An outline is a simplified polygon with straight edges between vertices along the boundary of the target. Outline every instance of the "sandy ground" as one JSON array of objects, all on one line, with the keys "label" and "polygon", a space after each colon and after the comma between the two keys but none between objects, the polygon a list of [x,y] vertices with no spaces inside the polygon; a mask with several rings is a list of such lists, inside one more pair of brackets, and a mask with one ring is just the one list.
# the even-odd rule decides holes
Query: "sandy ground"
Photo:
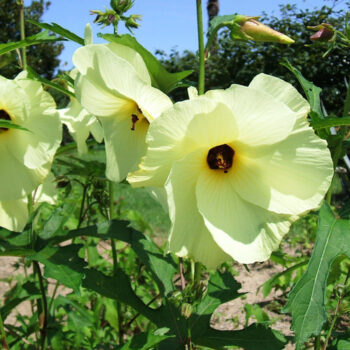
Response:
[{"label": "sandy ground", "polygon": [[[290,328],[291,318],[287,315],[282,315],[269,311],[265,306],[279,294],[272,292],[268,297],[264,298],[261,292],[257,292],[258,287],[275,274],[281,271],[283,267],[271,265],[268,262],[263,264],[256,264],[250,267],[250,273],[241,265],[234,266],[239,271],[239,275],[234,278],[243,285],[239,292],[246,292],[244,299],[237,299],[221,305],[214,314],[212,320],[212,327],[222,330],[240,329],[244,327],[245,321],[244,303],[257,304],[261,306],[271,319],[276,320],[273,325],[273,328],[279,330],[286,335],[292,335]],[[9,288],[8,282],[12,279],[12,286],[15,282],[14,276],[19,273],[13,266],[17,260],[16,258],[6,257],[0,257],[0,304],[2,304],[4,294]],[[6,322],[15,323],[16,313],[30,315],[30,302],[24,302],[7,318]],[[289,344],[284,348],[287,350],[293,350],[295,345]],[[255,322],[251,318],[249,324]]]}]

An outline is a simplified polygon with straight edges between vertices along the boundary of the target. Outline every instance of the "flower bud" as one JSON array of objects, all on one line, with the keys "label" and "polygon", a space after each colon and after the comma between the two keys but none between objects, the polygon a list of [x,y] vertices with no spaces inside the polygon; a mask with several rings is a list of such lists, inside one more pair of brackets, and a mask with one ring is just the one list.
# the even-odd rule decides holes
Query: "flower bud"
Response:
[{"label": "flower bud", "polygon": [[258,42],[274,42],[284,44],[290,44],[294,43],[294,40],[284,34],[278,32],[256,20],[260,17],[254,17],[241,15],[237,15],[236,19],[236,23],[239,24],[240,35],[247,40],[252,40]]},{"label": "flower bud", "polygon": [[129,10],[133,5],[134,1],[132,0],[111,0],[110,3],[111,8],[117,12],[119,14],[121,14]]},{"label": "flower bud", "polygon": [[336,34],[335,30],[332,25],[326,23],[322,23],[322,24],[315,26],[309,26],[306,28],[317,31],[316,32],[316,33],[311,36],[309,40],[324,42],[329,42],[334,40]]},{"label": "flower bud", "polygon": [[186,318],[187,318],[187,319],[191,317],[193,310],[193,306],[191,304],[187,303],[183,303],[181,306],[181,315]]},{"label": "flower bud", "polygon": [[132,15],[128,17],[125,23],[125,25],[130,31],[130,28],[138,28],[140,24],[136,22],[141,19],[141,15]]}]

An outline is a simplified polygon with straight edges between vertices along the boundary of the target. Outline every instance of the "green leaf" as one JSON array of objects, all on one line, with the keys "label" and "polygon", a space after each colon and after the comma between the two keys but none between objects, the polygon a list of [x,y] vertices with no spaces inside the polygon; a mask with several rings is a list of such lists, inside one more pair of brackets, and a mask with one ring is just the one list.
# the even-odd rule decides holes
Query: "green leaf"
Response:
[{"label": "green leaf", "polygon": [[34,80],[41,82],[44,85],[59,91],[69,96],[70,97],[75,97],[75,94],[72,92],[66,89],[62,86],[58,84],[52,82],[42,77],[34,70],[30,67],[28,65],[26,69],[28,73],[28,78]]},{"label": "green leaf", "polygon": [[158,324],[161,317],[157,310],[152,309],[144,304],[137,296],[131,287],[129,278],[119,267],[117,270],[116,275],[112,277],[104,275],[104,274],[94,269],[90,268],[85,270],[85,277],[83,281],[83,287],[87,288],[96,292],[103,296],[123,302],[130,306],[156,324]]},{"label": "green leaf", "polygon": [[290,273],[295,270],[300,268],[307,264],[309,260],[306,260],[294,265],[279,273],[278,273],[273,276],[262,285],[262,290],[264,298],[269,294],[270,294],[271,291],[278,279],[283,276]]},{"label": "green leaf", "polygon": [[24,284],[20,283],[16,284],[10,291],[5,294],[4,302],[4,306],[0,308],[0,312],[3,322],[9,314],[20,304],[25,301],[30,300],[36,299],[41,297],[40,290],[36,286],[34,282],[25,282]]},{"label": "green leaf", "polygon": [[[14,123],[10,120],[8,120],[0,119],[0,128],[11,129],[11,128],[16,129],[24,130],[25,131],[30,131],[26,128],[21,126]],[[0,129],[0,133],[2,132]]]},{"label": "green leaf", "polygon": [[290,62],[286,59],[281,64],[293,73],[299,82],[302,87],[305,94],[309,103],[310,103],[311,111],[317,113],[323,120],[324,116],[321,108],[320,95],[321,91],[322,93],[322,89],[318,87],[311,82],[304,78],[302,74],[299,70],[292,66]]},{"label": "green leaf", "polygon": [[110,42],[115,42],[122,45],[127,46],[133,49],[139,53],[143,59],[146,65],[152,80],[152,86],[153,86],[161,90],[165,93],[168,93],[178,87],[182,85],[182,80],[192,73],[192,70],[188,70],[181,72],[176,73],[172,73],[168,72],[156,58],[147,50],[140,44],[139,44],[135,38],[128,34],[123,35],[117,37],[111,34],[103,34],[99,36],[106,40]]},{"label": "green leaf", "polygon": [[0,232],[0,256],[14,256],[23,257],[31,255],[36,252],[32,249],[30,231],[28,230],[21,233],[16,233],[3,229]]},{"label": "green leaf", "polygon": [[27,19],[27,23],[28,22],[39,27],[55,33],[60,35],[65,38],[70,39],[68,40],[74,41],[83,46],[84,44],[84,39],[75,34],[61,26],[55,23],[50,23],[52,24],[46,23],[41,23],[34,20]]},{"label": "green leaf", "polygon": [[80,286],[82,285],[82,281],[84,277],[84,267],[86,266],[86,262],[82,259],[78,257],[78,252],[82,246],[80,245],[72,245],[61,247],[53,247],[48,245],[45,248],[33,255],[28,257],[28,259],[37,261],[45,265],[44,277],[48,278],[52,278],[56,280],[67,287],[72,288],[77,295],[80,295]]},{"label": "green leaf", "polygon": [[175,336],[169,335],[164,335],[157,334],[157,330],[156,332],[147,332],[138,334],[132,337],[127,343],[117,349],[120,350],[144,350],[153,349],[159,344],[166,339],[174,337]]},{"label": "green leaf", "polygon": [[[75,230],[57,235],[48,241],[52,244],[59,243],[80,236],[85,236],[96,237],[102,239],[118,239],[130,244],[132,248],[136,253],[144,264],[149,268],[161,290],[162,294],[165,295],[174,290],[173,279],[174,274],[177,273],[177,267],[174,261],[170,255],[165,255],[157,245],[153,241],[134,229],[129,227],[129,223],[125,221],[113,220],[113,221],[102,223],[97,225]],[[44,245],[47,243],[43,242],[41,243]]]},{"label": "green leaf", "polygon": [[250,304],[245,304],[244,308],[246,313],[245,322],[245,326],[248,326],[249,320],[250,318],[254,316],[257,322],[262,324],[269,325],[270,323],[270,319],[266,312],[257,304],[252,305]]},{"label": "green leaf", "polygon": [[350,350],[350,341],[344,340],[339,340],[339,342],[337,344],[337,350]]},{"label": "green leaf", "polygon": [[237,331],[220,331],[211,328],[200,338],[194,343],[204,346],[208,346],[214,349],[218,349],[225,346],[235,346],[243,348],[246,350],[283,350],[286,344],[286,341],[282,334],[278,332],[259,324],[252,324],[251,326]]},{"label": "green leaf", "polygon": [[312,122],[312,127],[317,130],[318,129],[319,129],[342,126],[346,125],[350,125],[350,117],[344,117],[340,118],[332,117],[326,117],[326,118]]},{"label": "green leaf", "polygon": [[39,33],[26,38],[26,39],[15,42],[12,42],[4,44],[0,44],[0,55],[2,55],[8,52],[25,47],[39,44],[48,42],[59,41],[63,39],[60,39],[55,36],[49,35],[49,32],[46,30]]},{"label": "green leaf", "polygon": [[350,220],[337,220],[326,201],[320,209],[317,235],[314,249],[306,272],[289,294],[289,299],[284,311],[292,313],[293,320],[292,327],[296,334],[296,349],[299,350],[307,339],[314,335],[316,336],[320,334],[323,325],[327,319],[324,305],[327,279],[331,266],[337,256],[344,254],[350,257]]},{"label": "green leaf", "polygon": [[190,317],[190,324],[192,329],[191,333],[195,342],[203,336],[210,327],[210,321],[212,313],[223,303],[233,300],[244,294],[245,293],[237,293],[241,286],[232,276],[229,272],[221,273],[217,271],[216,273],[212,275],[209,281],[207,293],[201,302],[196,306],[194,314]]}]

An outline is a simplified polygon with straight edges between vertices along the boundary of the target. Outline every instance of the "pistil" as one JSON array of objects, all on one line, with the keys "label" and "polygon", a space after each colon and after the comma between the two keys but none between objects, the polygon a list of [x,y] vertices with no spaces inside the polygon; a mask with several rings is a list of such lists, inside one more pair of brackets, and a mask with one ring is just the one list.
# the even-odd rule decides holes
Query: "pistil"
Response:
[{"label": "pistil", "polygon": [[235,152],[231,147],[226,144],[224,144],[211,148],[209,151],[207,157],[207,162],[209,166],[209,168],[214,170],[219,169],[223,170],[225,174],[226,173],[227,173],[230,168],[231,168],[233,163],[233,159]]}]

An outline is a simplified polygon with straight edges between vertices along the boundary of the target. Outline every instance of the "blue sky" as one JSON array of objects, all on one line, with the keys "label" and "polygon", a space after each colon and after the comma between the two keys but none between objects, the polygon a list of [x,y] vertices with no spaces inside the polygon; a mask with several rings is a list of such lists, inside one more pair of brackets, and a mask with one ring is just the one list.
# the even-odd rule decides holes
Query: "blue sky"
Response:
[{"label": "blue sky", "polygon": [[[195,0],[135,0],[134,6],[130,12],[134,14],[139,14],[143,16],[140,28],[134,31],[138,41],[150,51],[154,53],[157,48],[169,53],[172,47],[180,51],[187,50],[196,50],[197,44]],[[46,22],[55,22],[83,37],[85,23],[91,22],[94,34],[101,31],[100,27],[92,23],[94,18],[89,14],[89,10],[102,10],[109,5],[109,0],[51,0],[51,6],[41,19]],[[279,4],[295,3],[299,8],[312,9],[333,2],[318,0],[271,0],[267,1],[255,0],[238,1],[234,0],[220,0],[220,15],[238,13],[248,15],[259,15],[264,11],[270,14],[278,15]],[[65,49],[61,56],[62,63],[61,67],[65,69],[72,68],[71,58],[74,51],[79,46],[73,43],[65,43]],[[205,6],[207,1],[203,0],[204,23],[207,24],[207,19]],[[111,32],[112,28],[104,28],[103,33]],[[342,1],[338,8],[345,7],[346,2]],[[120,33],[127,32],[121,24]],[[94,42],[100,42],[96,37]]]}]

